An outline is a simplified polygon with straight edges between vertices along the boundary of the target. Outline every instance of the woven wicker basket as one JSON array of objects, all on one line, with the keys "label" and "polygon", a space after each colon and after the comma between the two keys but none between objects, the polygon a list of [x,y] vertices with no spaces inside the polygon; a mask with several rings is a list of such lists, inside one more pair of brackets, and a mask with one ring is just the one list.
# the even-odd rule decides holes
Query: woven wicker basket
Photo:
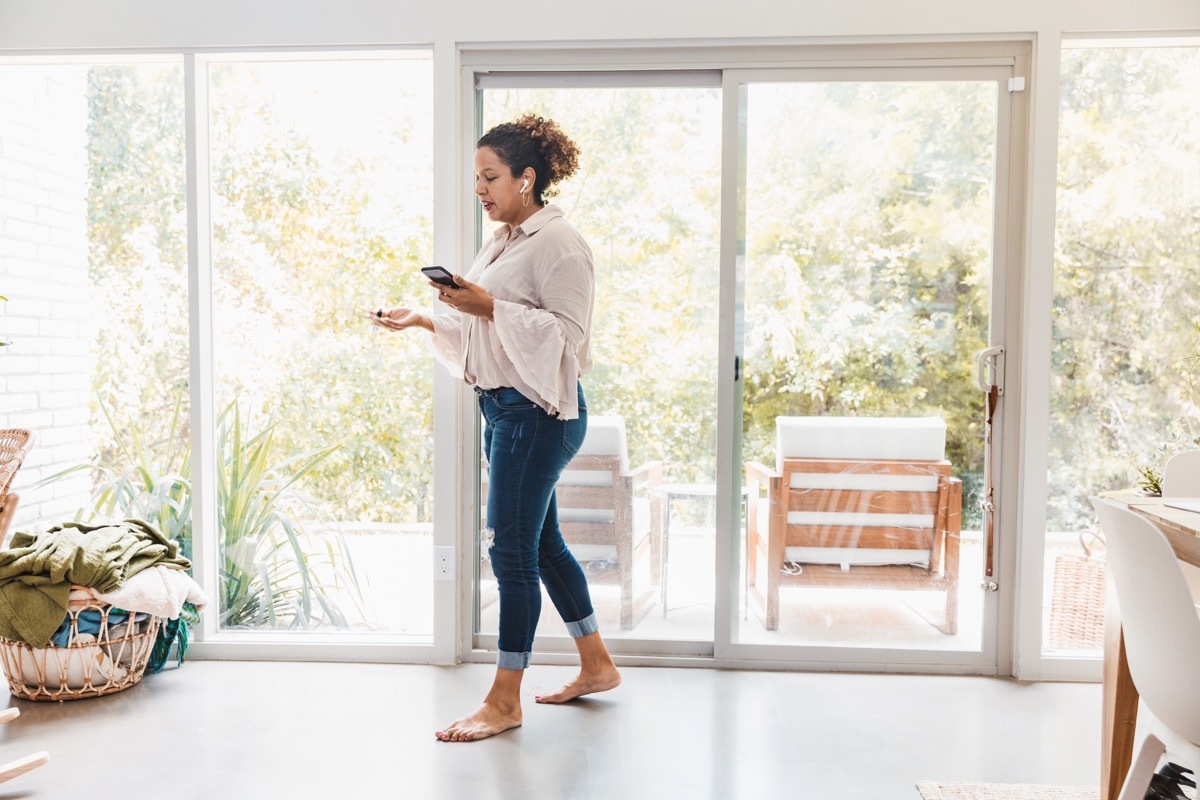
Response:
[{"label": "woven wicker basket", "polygon": [[[1105,608],[1105,559],[1101,551],[1103,540],[1099,533],[1090,532],[1079,535],[1083,554],[1060,554],[1055,558],[1049,620],[1048,645],[1055,649],[1097,649],[1103,647]],[[1094,544],[1088,546],[1089,537]]]},{"label": "woven wicker basket", "polygon": [[[136,684],[141,680],[154,647],[161,620],[151,616],[140,622],[131,621],[132,617],[109,617],[113,607],[90,596],[86,599],[72,599],[69,603],[70,632],[67,646],[61,647],[50,644],[43,648],[35,648],[24,642],[0,639],[0,659],[13,696],[36,701],[56,701],[82,699],[119,692]],[[80,614],[88,610],[98,612],[100,619],[99,630],[95,634],[79,632]],[[73,596],[88,591],[85,587],[74,587]]]}]

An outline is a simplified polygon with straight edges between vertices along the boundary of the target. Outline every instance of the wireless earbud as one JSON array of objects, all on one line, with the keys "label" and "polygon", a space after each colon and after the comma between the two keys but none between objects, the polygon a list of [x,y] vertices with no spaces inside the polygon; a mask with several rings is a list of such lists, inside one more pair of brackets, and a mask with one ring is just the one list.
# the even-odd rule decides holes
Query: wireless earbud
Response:
[{"label": "wireless earbud", "polygon": [[529,184],[529,180],[526,178],[524,181],[520,190],[521,193],[525,192],[528,188]]}]

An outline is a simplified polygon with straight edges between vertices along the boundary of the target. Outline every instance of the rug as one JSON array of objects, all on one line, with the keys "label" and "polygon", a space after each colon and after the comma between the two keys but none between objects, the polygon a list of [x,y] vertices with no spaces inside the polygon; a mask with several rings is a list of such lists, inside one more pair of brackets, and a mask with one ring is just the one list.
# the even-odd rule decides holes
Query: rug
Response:
[{"label": "rug", "polygon": [[1041,785],[1037,784],[998,784],[951,782],[921,781],[916,784],[924,800],[1099,800],[1099,787]]}]

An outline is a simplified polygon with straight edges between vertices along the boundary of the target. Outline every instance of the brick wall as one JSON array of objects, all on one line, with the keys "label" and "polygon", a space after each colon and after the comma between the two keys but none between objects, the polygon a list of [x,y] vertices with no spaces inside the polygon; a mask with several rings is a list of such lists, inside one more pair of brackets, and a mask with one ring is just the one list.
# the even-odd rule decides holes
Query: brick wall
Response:
[{"label": "brick wall", "polygon": [[38,480],[86,460],[93,452],[88,424],[94,336],[88,321],[89,291],[86,228],[86,72],[84,67],[4,66],[0,68],[0,294],[9,299],[0,305],[0,338],[13,342],[0,350],[0,427],[33,428],[37,442],[13,484],[21,499],[13,531],[71,518],[89,495],[90,478],[80,474],[37,488]]}]

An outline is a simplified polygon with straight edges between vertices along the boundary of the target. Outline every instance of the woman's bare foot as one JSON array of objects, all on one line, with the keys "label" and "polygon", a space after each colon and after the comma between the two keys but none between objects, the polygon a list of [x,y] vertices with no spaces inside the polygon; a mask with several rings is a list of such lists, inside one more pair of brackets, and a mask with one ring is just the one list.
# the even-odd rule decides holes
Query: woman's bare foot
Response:
[{"label": "woman's bare foot", "polygon": [[519,706],[512,710],[504,710],[486,701],[472,713],[448,726],[445,730],[435,732],[435,736],[440,740],[446,742],[458,742],[473,741],[489,737],[518,726],[522,725],[522,715]]},{"label": "woman's bare foot", "polygon": [[619,672],[615,666],[610,663],[595,670],[581,671],[577,678],[554,693],[536,697],[537,703],[550,704],[561,704],[585,695],[606,691],[616,688],[622,682]]}]

